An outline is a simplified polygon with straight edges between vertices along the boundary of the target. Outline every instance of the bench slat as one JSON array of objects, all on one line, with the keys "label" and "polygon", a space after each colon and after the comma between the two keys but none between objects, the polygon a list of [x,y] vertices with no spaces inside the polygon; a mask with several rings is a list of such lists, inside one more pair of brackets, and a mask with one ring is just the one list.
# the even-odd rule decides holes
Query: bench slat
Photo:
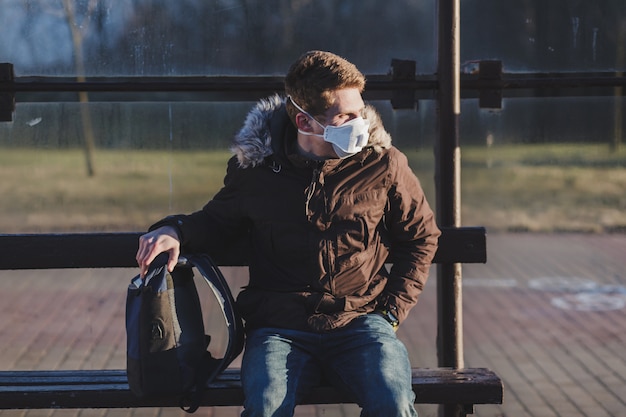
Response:
[{"label": "bench slat", "polygon": [[[84,233],[50,234],[0,234],[0,270],[35,269],[79,268],[137,267],[135,257],[138,245],[139,232],[122,232],[120,233]],[[439,240],[439,248],[434,258],[434,263],[486,263],[486,232],[484,227],[463,227],[461,228],[442,228],[442,234]],[[213,258],[216,263],[223,266],[247,266],[246,250],[230,250]]]},{"label": "bench slat", "polygon": [[[101,408],[158,407],[178,407],[178,399],[174,397],[162,397],[146,399],[137,398],[129,391],[125,370],[81,370],[79,371],[0,371],[0,409]],[[413,388],[416,393],[416,403],[442,404],[446,403],[463,404],[501,404],[503,396],[502,382],[492,371],[482,368],[470,368],[457,370],[446,368],[413,368]],[[202,406],[238,406],[242,404],[243,398],[238,369],[228,369],[210,385],[201,401]],[[309,404],[345,403],[353,402],[348,396],[329,386],[321,386],[315,388],[304,403]]]}]

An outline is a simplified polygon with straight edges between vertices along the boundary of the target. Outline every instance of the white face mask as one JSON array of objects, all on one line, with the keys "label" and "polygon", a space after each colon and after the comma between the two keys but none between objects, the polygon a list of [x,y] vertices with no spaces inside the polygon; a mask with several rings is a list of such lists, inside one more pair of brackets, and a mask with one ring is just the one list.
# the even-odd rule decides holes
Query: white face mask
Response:
[{"label": "white face mask", "polygon": [[353,155],[361,151],[363,147],[367,144],[369,137],[369,121],[359,117],[353,119],[346,122],[339,126],[324,126],[312,116],[295,103],[291,97],[289,98],[296,108],[308,116],[324,129],[324,134],[316,134],[299,130],[298,131],[303,134],[308,135],[323,137],[325,141],[331,143],[335,152],[339,158],[345,158]]}]

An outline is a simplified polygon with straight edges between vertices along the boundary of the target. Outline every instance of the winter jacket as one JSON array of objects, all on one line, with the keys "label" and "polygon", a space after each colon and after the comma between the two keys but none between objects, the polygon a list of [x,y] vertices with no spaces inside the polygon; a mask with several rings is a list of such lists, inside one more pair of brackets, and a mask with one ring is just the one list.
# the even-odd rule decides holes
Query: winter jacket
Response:
[{"label": "winter jacket", "polygon": [[369,313],[379,308],[394,308],[400,321],[404,320],[424,287],[440,233],[418,180],[409,167],[405,156],[391,144],[390,135],[385,131],[379,116],[371,106],[367,105],[363,116],[370,121],[370,142],[361,152],[349,158],[315,161],[299,156],[296,143],[297,131],[285,112],[284,99],[276,95],[260,101],[249,113],[240,132],[236,135],[232,148],[235,154],[229,161],[223,187],[203,209],[192,214],[171,216],[153,226],[171,225],[176,228],[184,251],[217,253],[243,236],[249,241],[249,283],[238,296],[237,303],[248,327],[275,327],[317,331],[328,331],[345,325],[356,316]]}]

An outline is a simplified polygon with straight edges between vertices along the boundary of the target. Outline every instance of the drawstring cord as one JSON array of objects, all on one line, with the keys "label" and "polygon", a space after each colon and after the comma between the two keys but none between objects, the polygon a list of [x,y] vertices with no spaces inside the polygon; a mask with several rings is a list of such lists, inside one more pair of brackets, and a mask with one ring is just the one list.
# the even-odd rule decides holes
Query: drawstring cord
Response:
[{"label": "drawstring cord", "polygon": [[274,173],[278,173],[281,171],[282,167],[280,164],[273,160],[272,160],[271,164],[271,168]]}]

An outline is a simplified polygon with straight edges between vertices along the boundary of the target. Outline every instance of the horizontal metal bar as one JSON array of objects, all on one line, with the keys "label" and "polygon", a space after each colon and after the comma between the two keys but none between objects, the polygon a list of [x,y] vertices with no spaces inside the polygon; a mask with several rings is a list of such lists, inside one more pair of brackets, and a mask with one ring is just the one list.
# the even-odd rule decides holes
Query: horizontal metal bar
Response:
[{"label": "horizontal metal bar", "polygon": [[[99,78],[89,79],[83,82],[69,78],[47,77],[16,77],[15,82],[0,82],[0,93],[43,92],[212,92],[229,92],[244,91],[263,92],[283,90],[283,77],[243,77],[199,77]],[[461,88],[467,90],[497,89],[578,88],[601,87],[626,87],[626,78],[623,73],[615,72],[597,73],[504,73],[501,79],[480,79],[477,75],[461,74]],[[438,90],[438,81],[434,75],[420,75],[414,80],[396,80],[384,75],[368,75],[367,80],[367,91],[422,90]]]},{"label": "horizontal metal bar", "polygon": [[514,89],[558,89],[581,88],[604,87],[622,87],[626,86],[626,77],[617,73],[597,74],[573,74],[564,73],[560,74],[503,74],[502,79],[487,79],[469,78],[461,79],[461,87],[468,90],[497,89],[507,90]]},{"label": "horizontal metal bar", "polygon": [[215,77],[197,78],[177,77],[124,79],[116,78],[106,78],[92,79],[81,82],[67,78],[42,77],[38,78],[21,78],[17,77],[14,84],[0,83],[0,92],[125,92],[218,92],[283,90],[283,81],[274,77]]}]

